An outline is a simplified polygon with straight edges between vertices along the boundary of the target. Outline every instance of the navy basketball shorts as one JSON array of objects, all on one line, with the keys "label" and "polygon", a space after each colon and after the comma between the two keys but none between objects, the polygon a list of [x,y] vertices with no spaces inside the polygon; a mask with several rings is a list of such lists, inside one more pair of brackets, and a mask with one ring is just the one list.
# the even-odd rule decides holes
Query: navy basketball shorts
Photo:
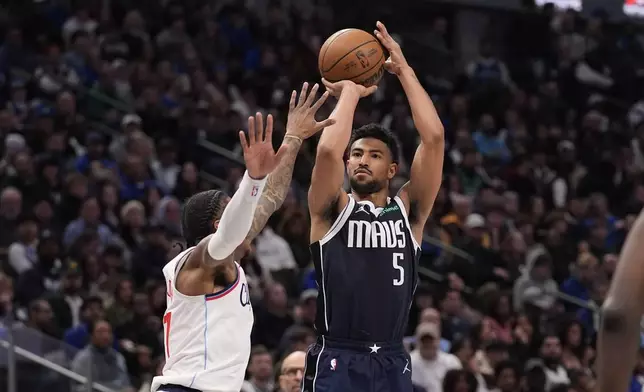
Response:
[{"label": "navy basketball shorts", "polygon": [[413,390],[411,378],[411,367],[410,358],[401,343],[390,344],[347,341],[342,341],[325,337],[319,337],[317,342],[310,347],[307,354],[306,365],[302,385],[302,392],[409,392]]}]

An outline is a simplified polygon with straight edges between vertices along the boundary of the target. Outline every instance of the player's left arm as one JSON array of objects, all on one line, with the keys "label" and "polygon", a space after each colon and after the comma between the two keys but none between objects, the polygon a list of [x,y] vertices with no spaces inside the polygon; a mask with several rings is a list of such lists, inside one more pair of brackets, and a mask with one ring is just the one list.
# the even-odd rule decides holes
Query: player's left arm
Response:
[{"label": "player's left arm", "polygon": [[640,320],[644,311],[644,240],[644,211],[642,211],[630,230],[625,243],[607,296],[602,305],[598,344],[597,368],[599,391],[603,392],[624,391],[628,389],[638,350],[640,346]]},{"label": "player's left arm", "polygon": [[442,181],[442,172],[444,156],[444,128],[436,110],[429,96],[419,81],[414,71],[408,64],[402,53],[400,46],[390,35],[385,27],[381,22],[377,22],[376,36],[389,52],[390,57],[385,64],[386,70],[398,76],[407,97],[411,110],[414,123],[419,133],[421,141],[416,151],[410,170],[410,181],[401,188],[399,195],[405,204],[410,218],[411,229],[416,240],[420,243],[422,239],[424,225],[429,216]]},{"label": "player's left arm", "polygon": [[333,119],[326,119],[319,122],[315,120],[316,113],[328,98],[330,92],[325,92],[316,102],[315,100],[319,87],[317,83],[308,92],[309,84],[304,82],[298,99],[295,89],[291,95],[285,136],[282,143],[286,151],[276,169],[268,176],[266,185],[256,208],[251,228],[244,242],[248,244],[263,230],[271,215],[281,207],[289,191],[294,169],[295,163],[303,141],[314,135],[326,127],[336,123]]}]

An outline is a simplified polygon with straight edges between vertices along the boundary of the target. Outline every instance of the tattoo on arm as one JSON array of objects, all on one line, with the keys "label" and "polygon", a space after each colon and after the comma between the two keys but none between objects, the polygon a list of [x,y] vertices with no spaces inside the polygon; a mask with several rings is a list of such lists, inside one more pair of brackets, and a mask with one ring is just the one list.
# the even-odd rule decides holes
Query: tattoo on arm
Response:
[{"label": "tattoo on arm", "polygon": [[284,201],[289,190],[295,163],[302,141],[294,138],[285,138],[283,142],[289,145],[289,149],[276,169],[268,177],[267,182],[257,206],[251,228],[245,240],[251,242],[264,227],[273,213],[279,209]]}]

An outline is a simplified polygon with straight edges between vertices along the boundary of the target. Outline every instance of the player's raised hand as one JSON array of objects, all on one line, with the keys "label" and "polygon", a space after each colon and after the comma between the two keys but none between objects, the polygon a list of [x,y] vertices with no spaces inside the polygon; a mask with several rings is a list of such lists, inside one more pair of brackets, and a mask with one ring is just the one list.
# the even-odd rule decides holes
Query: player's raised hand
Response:
[{"label": "player's raised hand", "polygon": [[343,80],[333,83],[330,82],[323,78],[322,81],[329,94],[337,98],[347,89],[352,90],[358,94],[360,98],[366,97],[372,94],[377,90],[377,86],[373,86],[367,87],[355,83],[349,80]]},{"label": "player's raised hand", "polygon": [[255,117],[251,116],[248,119],[248,139],[243,131],[239,132],[240,143],[243,149],[243,153],[244,159],[249,176],[254,179],[262,179],[274,170],[287,150],[284,145],[275,153],[272,142],[273,122],[273,116],[268,114],[265,129],[262,114],[258,112]]},{"label": "player's raised hand", "polygon": [[384,64],[385,69],[390,73],[400,75],[403,70],[409,66],[403,54],[400,46],[391,36],[382,22],[378,21],[376,24],[377,29],[374,30],[374,34],[389,53],[389,57]]},{"label": "player's raised hand", "polygon": [[310,137],[326,127],[334,124],[336,120],[328,118],[320,122],[316,121],[315,116],[317,112],[327,99],[330,93],[327,90],[318,100],[314,102],[320,85],[316,84],[308,91],[309,85],[306,81],[302,86],[298,99],[295,89],[292,93],[289,104],[289,109],[286,128],[286,134],[294,136],[304,140]]}]

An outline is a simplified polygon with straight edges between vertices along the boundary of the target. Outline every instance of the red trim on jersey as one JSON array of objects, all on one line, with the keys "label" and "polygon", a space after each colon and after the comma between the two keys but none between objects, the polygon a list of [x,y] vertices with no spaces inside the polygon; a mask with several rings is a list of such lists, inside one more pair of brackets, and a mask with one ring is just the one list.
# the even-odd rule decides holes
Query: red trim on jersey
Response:
[{"label": "red trim on jersey", "polygon": [[236,279],[234,283],[228,287],[218,292],[210,294],[205,295],[206,299],[206,301],[209,301],[219,299],[224,297],[230,293],[236,288],[239,283],[241,279],[241,272],[238,267],[237,271],[237,275]]}]

